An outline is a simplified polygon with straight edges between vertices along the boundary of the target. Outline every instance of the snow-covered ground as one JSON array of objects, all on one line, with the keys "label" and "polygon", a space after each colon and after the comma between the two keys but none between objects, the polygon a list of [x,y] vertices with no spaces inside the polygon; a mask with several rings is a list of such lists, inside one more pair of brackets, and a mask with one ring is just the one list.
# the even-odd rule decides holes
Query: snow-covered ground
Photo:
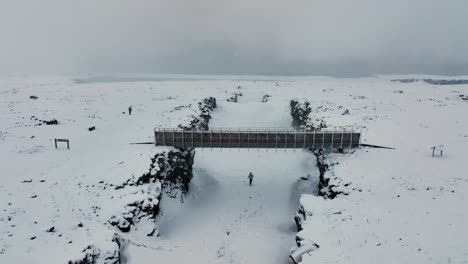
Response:
[{"label": "snow-covered ground", "polygon": [[[410,83],[390,82],[396,78],[429,78],[425,76],[380,76],[371,78],[341,79],[323,77],[250,79],[241,77],[176,80],[172,79],[114,82],[76,82],[66,77],[1,77],[0,85],[0,263],[63,263],[80,257],[88,245],[112,251],[115,228],[107,223],[111,215],[121,210],[135,193],[112,187],[147,172],[152,155],[163,149],[148,145],[132,145],[128,143],[151,141],[153,128],[157,126],[173,127],[188,121],[202,97],[215,96],[220,107],[212,113],[211,127],[267,127],[290,126],[288,100],[296,98],[310,100],[313,115],[332,126],[354,125],[362,128],[364,143],[394,147],[395,150],[361,148],[351,154],[327,156],[329,162],[340,162],[327,173],[348,183],[345,190],[349,193],[328,201],[310,194],[302,196],[301,203],[309,214],[300,235],[320,245],[319,249],[304,257],[304,263],[468,263],[467,197],[468,181],[465,165],[468,160],[468,103],[461,95],[468,95],[468,85],[439,86],[420,81]],[[177,200],[163,197],[160,218],[160,238],[125,235],[131,242],[122,249],[126,263],[149,263],[157,260],[181,263],[187,260],[198,263],[286,263],[289,248],[295,244],[293,215],[298,205],[300,192],[314,192],[316,178],[307,183],[298,179],[306,173],[315,174],[312,155],[302,151],[251,151],[234,150],[197,150],[191,191],[182,204]],[[54,148],[53,138],[69,138],[71,150]],[[445,144],[444,156],[432,158],[429,146]],[[226,102],[239,85],[243,94],[237,103]],[[246,177],[250,170],[256,175],[253,187],[247,186]],[[40,120],[58,119],[59,125],[38,125]],[[124,113],[130,104],[135,109],[131,116]],[[264,94],[272,95],[268,102],[260,103]],[[90,126],[96,126],[96,131],[87,131]]]}]

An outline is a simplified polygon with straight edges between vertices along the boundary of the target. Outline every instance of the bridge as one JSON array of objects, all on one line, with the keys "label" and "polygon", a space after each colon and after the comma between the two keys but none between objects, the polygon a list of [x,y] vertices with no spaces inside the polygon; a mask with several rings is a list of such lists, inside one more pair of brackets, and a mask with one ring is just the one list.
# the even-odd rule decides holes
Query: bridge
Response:
[{"label": "bridge", "polygon": [[211,129],[206,131],[196,130],[186,130],[178,128],[155,128],[154,132],[155,146],[169,146],[183,148],[259,148],[282,149],[310,148],[339,149],[354,148],[360,146],[361,132],[355,132],[352,128],[346,127],[339,127],[341,128],[324,129],[313,131],[299,131],[287,128],[223,128]]}]

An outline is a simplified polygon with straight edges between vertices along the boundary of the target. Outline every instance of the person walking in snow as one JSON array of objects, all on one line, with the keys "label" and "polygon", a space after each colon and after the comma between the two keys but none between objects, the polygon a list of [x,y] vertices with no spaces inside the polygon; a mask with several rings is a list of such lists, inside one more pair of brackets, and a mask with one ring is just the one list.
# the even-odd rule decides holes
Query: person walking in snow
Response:
[{"label": "person walking in snow", "polygon": [[252,184],[252,183],[254,176],[251,171],[248,176],[249,182],[250,187]]},{"label": "person walking in snow", "polygon": [[132,110],[132,106],[129,106],[128,111],[129,115],[131,115]]}]

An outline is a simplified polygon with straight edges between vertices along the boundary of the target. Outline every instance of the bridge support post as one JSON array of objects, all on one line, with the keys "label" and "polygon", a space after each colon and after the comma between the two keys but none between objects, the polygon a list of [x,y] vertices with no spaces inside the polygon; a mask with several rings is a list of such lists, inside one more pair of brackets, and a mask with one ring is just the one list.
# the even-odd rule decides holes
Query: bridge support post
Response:
[{"label": "bridge support post", "polygon": [[185,138],[184,129],[182,129],[182,147],[185,148]]},{"label": "bridge support post", "polygon": [[303,137],[304,137],[303,142],[303,148],[307,147],[306,146],[306,133],[304,128]]},{"label": "bridge support post", "polygon": [[322,131],[322,144],[321,148],[324,149],[324,136],[325,134],[323,130]]},{"label": "bridge support post", "polygon": [[335,128],[332,134],[331,144],[330,153],[332,153],[333,149],[334,140]]},{"label": "bridge support post", "polygon": [[294,134],[294,151],[295,153],[297,138],[297,132],[295,129]]},{"label": "bridge support post", "polygon": [[276,136],[275,140],[276,142],[275,147],[275,151],[277,151],[278,145],[278,129],[276,129]]},{"label": "bridge support post", "polygon": [[341,135],[340,147],[341,151],[343,148],[343,139],[344,131],[343,129]]},{"label": "bridge support post", "polygon": [[239,127],[239,133],[238,131],[239,137],[239,145],[238,143],[239,148],[239,152],[240,152],[241,144],[241,132]]},{"label": "bridge support post", "polygon": [[316,132],[314,128],[313,135],[313,142],[312,149],[315,149],[315,138]]},{"label": "bridge support post", "polygon": [[[155,146],[157,146],[157,136],[156,129],[154,129],[154,136]],[[56,147],[57,149],[57,144]]]}]

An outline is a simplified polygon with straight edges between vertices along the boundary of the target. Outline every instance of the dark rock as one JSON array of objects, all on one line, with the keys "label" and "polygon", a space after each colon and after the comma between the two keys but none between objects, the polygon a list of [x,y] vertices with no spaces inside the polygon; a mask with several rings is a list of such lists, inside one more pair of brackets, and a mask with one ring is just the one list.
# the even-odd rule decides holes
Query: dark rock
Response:
[{"label": "dark rock", "polygon": [[90,127],[87,129],[90,131],[94,131],[96,127],[94,126]]},{"label": "dark rock", "polygon": [[121,216],[112,216],[110,220],[109,221],[110,224],[117,227],[123,232],[129,232],[131,227],[131,223],[126,219]]},{"label": "dark rock", "polygon": [[146,236],[151,237],[155,235],[156,233],[157,235],[157,228],[153,228],[149,233],[148,232]]},{"label": "dark rock", "polygon": [[179,149],[176,151],[172,151],[156,154],[154,158],[151,159],[152,163],[148,172],[140,177],[136,182],[137,185],[153,182],[157,179],[160,179],[163,184],[163,186],[170,194],[175,189],[180,189],[183,193],[187,193],[189,189],[189,184],[193,176],[193,165],[195,153],[194,149],[185,150],[183,149]]},{"label": "dark rock", "polygon": [[296,129],[305,129],[307,125],[309,118],[309,114],[310,114],[312,110],[308,101],[305,101],[301,103],[296,100],[291,100],[290,103],[290,113],[293,119],[292,123],[291,125]]},{"label": "dark rock", "polygon": [[46,232],[53,233],[51,232],[55,232],[55,228],[53,225],[52,227],[46,230]]},{"label": "dark rock", "polygon": [[33,95],[34,96],[30,96],[29,98],[34,100],[38,99],[38,97]]},{"label": "dark rock", "polygon": [[[424,82],[433,85],[461,85],[468,84],[468,80],[462,79],[454,79],[450,80],[438,79],[423,79]],[[394,79],[396,80],[391,80],[392,82],[411,83],[421,81],[420,79]]]},{"label": "dark rock", "polygon": [[396,79],[394,80],[390,80],[393,82],[407,83],[411,83],[419,81],[418,79]]},{"label": "dark rock", "polygon": [[47,125],[58,125],[58,121],[55,119],[53,119],[48,121],[46,120],[42,122],[45,123]]},{"label": "dark rock", "polygon": [[242,92],[237,92],[233,93],[231,97],[226,100],[229,102],[237,103],[238,102],[238,98],[242,96],[243,95]]},{"label": "dark rock", "polygon": [[193,116],[193,118],[191,121],[189,126],[181,125],[179,125],[179,128],[186,130],[209,130],[209,122],[211,119],[211,111],[212,111],[217,108],[216,98],[212,97],[208,97],[199,102],[198,107],[200,114],[197,116]]},{"label": "dark rock", "polygon": [[297,230],[298,232],[302,230],[302,224],[306,219],[306,214],[304,209],[302,205],[300,205],[295,215],[294,219],[296,224]]},{"label": "dark rock", "polygon": [[271,97],[270,95],[266,94],[265,95],[264,94],[261,102],[264,103],[268,102]]},{"label": "dark rock", "polygon": [[458,79],[460,80],[440,80],[428,79],[424,79],[424,83],[425,82],[429,84],[436,85],[461,85],[468,84],[468,80]]}]

